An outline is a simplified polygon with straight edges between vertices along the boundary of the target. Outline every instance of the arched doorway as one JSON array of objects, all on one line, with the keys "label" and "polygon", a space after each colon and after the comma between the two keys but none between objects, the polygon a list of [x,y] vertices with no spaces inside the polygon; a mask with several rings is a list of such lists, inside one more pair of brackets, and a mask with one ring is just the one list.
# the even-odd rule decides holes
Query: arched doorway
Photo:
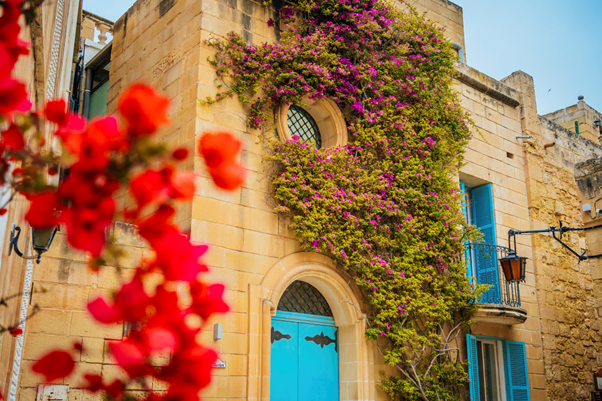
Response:
[{"label": "arched doorway", "polygon": [[284,292],[278,304],[276,315],[272,317],[271,338],[270,401],[339,401],[339,349],[338,332],[331,308],[322,294],[309,283],[299,280],[293,282]]}]

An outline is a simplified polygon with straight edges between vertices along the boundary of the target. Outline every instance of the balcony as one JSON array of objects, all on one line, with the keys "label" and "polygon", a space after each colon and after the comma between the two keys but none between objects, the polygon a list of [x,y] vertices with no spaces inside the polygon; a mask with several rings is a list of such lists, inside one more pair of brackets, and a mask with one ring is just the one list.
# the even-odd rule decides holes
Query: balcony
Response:
[{"label": "balcony", "polygon": [[477,322],[511,325],[523,323],[527,317],[527,311],[522,308],[521,302],[519,282],[508,282],[505,277],[500,265],[499,259],[508,255],[510,248],[489,244],[471,244],[466,246],[467,269],[469,273],[478,284],[484,284],[492,286],[478,300],[480,307],[473,320]]}]

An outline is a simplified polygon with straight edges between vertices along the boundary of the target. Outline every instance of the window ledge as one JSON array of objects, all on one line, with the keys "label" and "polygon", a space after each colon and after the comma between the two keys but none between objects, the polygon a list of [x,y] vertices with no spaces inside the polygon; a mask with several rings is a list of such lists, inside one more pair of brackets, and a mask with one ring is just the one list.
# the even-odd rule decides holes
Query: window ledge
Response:
[{"label": "window ledge", "polygon": [[527,311],[521,308],[505,306],[506,305],[486,304],[481,304],[472,320],[481,323],[490,323],[506,325],[514,325],[524,323],[527,318]]}]

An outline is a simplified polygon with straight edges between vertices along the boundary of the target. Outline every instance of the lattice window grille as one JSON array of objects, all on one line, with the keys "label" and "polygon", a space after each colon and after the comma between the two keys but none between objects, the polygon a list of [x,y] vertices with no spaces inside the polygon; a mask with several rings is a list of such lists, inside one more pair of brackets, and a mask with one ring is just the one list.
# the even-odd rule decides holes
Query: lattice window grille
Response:
[{"label": "lattice window grille", "polygon": [[313,286],[303,281],[295,281],[286,289],[281,298],[278,305],[278,310],[289,312],[303,313],[313,315],[333,317],[331,309],[323,295]]},{"label": "lattice window grille", "polygon": [[314,143],[317,149],[320,149],[322,144],[321,137],[318,126],[313,117],[304,109],[295,105],[291,105],[288,112],[287,117],[288,126],[291,133],[291,135],[297,135],[305,142]]}]

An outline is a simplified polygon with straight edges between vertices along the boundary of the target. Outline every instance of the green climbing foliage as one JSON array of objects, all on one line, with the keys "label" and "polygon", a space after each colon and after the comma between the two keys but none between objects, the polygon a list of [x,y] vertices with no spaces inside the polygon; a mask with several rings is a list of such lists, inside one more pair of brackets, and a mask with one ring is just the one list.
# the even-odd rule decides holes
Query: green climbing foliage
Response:
[{"label": "green climbing foliage", "polygon": [[209,103],[237,95],[242,102],[251,103],[249,125],[259,129],[266,120],[266,111],[290,104],[302,106],[303,98],[335,100],[348,123],[348,145],[321,149],[294,136],[292,140],[272,143],[267,158],[273,165],[272,187],[277,212],[288,216],[304,250],[328,254],[362,291],[369,307],[367,337],[375,342],[386,363],[396,368],[397,374],[382,376],[380,386],[393,400],[461,400],[469,377],[458,349],[458,335],[467,329],[481,290],[467,280],[463,244],[478,235],[466,225],[460,209],[460,195],[453,177],[461,165],[472,122],[460,106],[453,84],[457,56],[441,29],[412,10],[403,12],[384,0],[304,0],[279,8],[277,21],[267,23],[284,27],[278,44],[247,45],[239,35],[231,33],[226,40],[213,39],[208,42],[217,52],[214,62],[219,77],[230,86]]}]

